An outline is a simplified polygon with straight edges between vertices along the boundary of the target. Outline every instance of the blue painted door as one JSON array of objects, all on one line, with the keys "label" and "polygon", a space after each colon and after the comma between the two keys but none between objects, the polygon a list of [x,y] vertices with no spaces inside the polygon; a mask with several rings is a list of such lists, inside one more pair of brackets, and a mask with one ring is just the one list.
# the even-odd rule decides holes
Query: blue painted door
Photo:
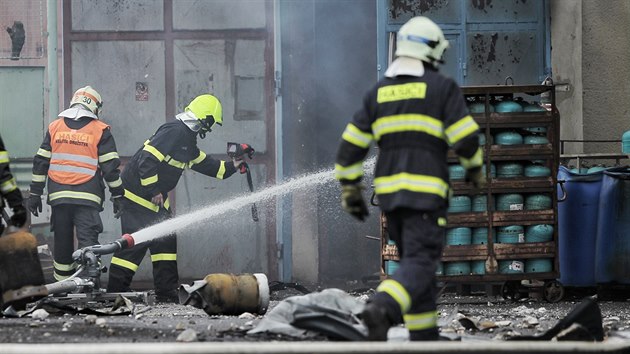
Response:
[{"label": "blue painted door", "polygon": [[445,63],[440,70],[458,81],[462,85],[483,85],[504,84],[507,77],[511,77],[516,85],[541,83],[546,76],[550,75],[547,1],[541,0],[415,0],[377,0],[379,24],[378,33],[379,76],[383,75],[393,51],[388,48],[395,48],[395,36],[389,34],[394,33],[408,20],[414,16],[427,16],[441,26],[451,46],[445,54]]}]

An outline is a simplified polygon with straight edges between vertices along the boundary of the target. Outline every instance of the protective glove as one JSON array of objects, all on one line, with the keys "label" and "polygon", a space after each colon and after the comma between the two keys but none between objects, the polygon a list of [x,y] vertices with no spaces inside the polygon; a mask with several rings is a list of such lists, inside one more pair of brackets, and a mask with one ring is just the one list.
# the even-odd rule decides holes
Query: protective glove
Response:
[{"label": "protective glove", "polygon": [[38,216],[40,211],[41,213],[43,209],[42,203],[40,195],[32,194],[31,193],[27,202],[27,207],[30,212],[35,216]]},{"label": "protective glove", "polygon": [[350,214],[361,221],[364,221],[369,214],[367,207],[362,195],[362,191],[363,187],[359,184],[350,184],[348,185],[343,185],[342,188],[342,197],[341,195],[343,209]]},{"label": "protective glove", "polygon": [[117,220],[124,212],[124,205],[122,201],[122,196],[113,196],[109,199],[112,201],[113,205],[113,210],[114,216]]},{"label": "protective glove", "polygon": [[473,183],[474,187],[478,189],[483,188],[486,186],[486,177],[481,168],[482,167],[475,167],[477,168],[473,168],[466,170],[465,179],[466,182],[470,182]]},{"label": "protective glove", "polygon": [[[27,212],[26,208],[22,205],[19,205],[13,208],[13,214],[10,219],[12,224],[18,228],[20,228],[26,223],[27,217]],[[41,204],[41,200],[40,198],[40,202]]]},{"label": "protective glove", "polygon": [[242,159],[234,158],[232,160],[235,168],[242,174],[246,173],[247,171],[247,166],[243,160]]}]

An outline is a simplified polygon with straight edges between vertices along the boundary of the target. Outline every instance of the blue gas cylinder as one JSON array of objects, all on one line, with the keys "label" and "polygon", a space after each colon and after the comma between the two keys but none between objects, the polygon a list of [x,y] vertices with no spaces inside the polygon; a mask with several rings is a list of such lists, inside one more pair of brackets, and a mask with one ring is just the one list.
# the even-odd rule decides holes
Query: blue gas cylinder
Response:
[{"label": "blue gas cylinder", "polygon": [[524,204],[525,210],[540,210],[551,209],[552,205],[552,200],[551,196],[544,194],[533,194],[526,196]]},{"label": "blue gas cylinder", "polygon": [[[557,179],[567,181],[563,184],[567,194],[565,201],[558,203],[558,247],[560,271],[560,281],[564,286],[585,287],[595,286],[595,251],[598,223],[600,192],[602,185],[603,171],[590,174],[582,174],[574,173],[564,166],[559,166]],[[558,187],[558,197],[562,197],[562,190]]]},{"label": "blue gas cylinder", "polygon": [[436,272],[435,274],[439,276],[442,276],[444,273],[443,266],[443,262],[438,262]]},{"label": "blue gas cylinder", "polygon": [[399,268],[399,262],[390,260],[386,261],[385,260],[386,274],[389,275],[393,275],[395,271]]},{"label": "blue gas cylinder", "polygon": [[525,232],[525,243],[534,242],[547,242],[552,241],[553,237],[554,228],[552,225],[542,224],[538,224],[534,225],[530,225],[526,227]]},{"label": "blue gas cylinder", "polygon": [[622,152],[628,154],[630,153],[630,130],[625,132],[624,132],[622,136]]},{"label": "blue gas cylinder", "polygon": [[[485,106],[485,102],[481,101],[475,101],[468,106],[469,111],[474,114],[481,113],[485,113],[486,108]],[[489,112],[495,112],[493,104],[489,104],[488,107]]]},{"label": "blue gas cylinder", "polygon": [[512,131],[504,131],[506,132],[501,132],[494,135],[494,143],[498,145],[516,145],[523,144],[523,139],[522,135],[516,132]]},{"label": "blue gas cylinder", "polygon": [[471,261],[471,273],[477,275],[481,275],[485,274],[485,261],[481,260],[482,261]]},{"label": "blue gas cylinder", "polygon": [[504,274],[513,274],[524,273],[524,262],[519,260],[500,260],[499,262],[498,260],[499,273]]},{"label": "blue gas cylinder", "polygon": [[445,262],[444,267],[444,271],[447,276],[467,275],[471,273],[470,262],[466,261],[459,261],[457,262]]},{"label": "blue gas cylinder", "polygon": [[503,226],[497,228],[497,239],[498,243],[525,243],[524,227],[520,225],[511,225],[509,226]]},{"label": "blue gas cylinder", "polygon": [[508,194],[501,194],[497,195],[496,202],[496,207],[498,211],[516,211],[523,210],[524,204],[524,197],[520,194],[510,193]]},{"label": "blue gas cylinder", "polygon": [[449,165],[448,169],[449,173],[449,179],[452,180],[463,180],[465,177],[465,169],[462,165],[456,164],[451,164],[453,165]]},{"label": "blue gas cylinder", "polygon": [[523,112],[523,106],[517,102],[513,101],[514,100],[505,99],[496,104],[495,108],[495,112],[500,113],[508,113]]},{"label": "blue gas cylinder", "polygon": [[[490,178],[496,178],[497,173],[496,170],[496,165],[493,163],[491,163],[490,170]],[[486,174],[486,167],[485,163],[482,167],[482,172],[485,176]]]},{"label": "blue gas cylinder", "polygon": [[446,233],[446,245],[471,245],[471,239],[472,235],[471,228],[467,227],[457,227],[453,228],[449,228]]},{"label": "blue gas cylinder", "polygon": [[549,258],[541,258],[537,259],[529,259],[525,261],[525,273],[532,273],[551,272],[553,269],[553,260]]},{"label": "blue gas cylinder", "polygon": [[467,196],[463,195],[454,196],[449,199],[449,206],[447,212],[450,213],[471,212],[471,198]]},{"label": "blue gas cylinder", "polygon": [[[488,244],[488,228],[484,227],[480,228],[473,228],[472,233],[472,244]],[[496,243],[496,234],[497,233],[493,232],[493,243]]]},{"label": "blue gas cylinder", "polygon": [[538,135],[526,135],[523,139],[523,143],[532,145],[533,144],[548,144],[549,142],[548,138],[546,136]]},{"label": "blue gas cylinder", "polygon": [[599,284],[615,283],[620,284],[630,284],[630,169],[621,167],[609,169],[603,172],[602,184],[600,195],[595,252],[595,281]]},{"label": "blue gas cylinder", "polygon": [[521,163],[511,162],[506,162],[497,164],[497,178],[515,178],[522,177],[524,172],[523,166]]},{"label": "blue gas cylinder", "polygon": [[475,195],[472,199],[472,211],[475,212],[482,212],[487,211],[487,195]]},{"label": "blue gas cylinder", "polygon": [[524,168],[524,176],[529,177],[544,177],[551,176],[551,171],[549,167],[544,166],[537,164],[531,164],[533,165],[529,165]]}]

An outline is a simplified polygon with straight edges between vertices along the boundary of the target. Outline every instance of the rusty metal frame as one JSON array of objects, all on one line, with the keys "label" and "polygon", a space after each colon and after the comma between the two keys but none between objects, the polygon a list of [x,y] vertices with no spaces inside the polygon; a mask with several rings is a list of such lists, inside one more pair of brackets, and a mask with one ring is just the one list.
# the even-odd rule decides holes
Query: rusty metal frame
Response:
[{"label": "rusty metal frame", "polygon": [[[190,39],[204,40],[213,39],[256,39],[265,41],[265,49],[264,53],[265,63],[265,113],[267,150],[263,153],[257,154],[256,159],[253,163],[267,166],[266,183],[271,184],[275,183],[275,137],[274,78],[274,39],[273,35],[274,13],[272,0],[265,0],[266,27],[262,29],[199,30],[177,30],[173,28],[173,0],[163,0],[163,21],[164,27],[162,31],[76,31],[72,29],[72,8],[70,0],[64,0],[62,5],[63,17],[63,62],[64,78],[60,92],[64,95],[62,102],[72,95],[72,65],[71,46],[74,41],[117,41],[152,40],[163,41],[165,50],[165,113],[166,121],[174,119],[176,113],[174,67],[174,41]],[[268,216],[266,223],[268,248],[268,274],[278,274],[275,226],[275,208],[269,207],[265,210]],[[120,156],[123,164],[128,160],[129,156]],[[216,155],[223,159],[227,159],[227,155]]]}]

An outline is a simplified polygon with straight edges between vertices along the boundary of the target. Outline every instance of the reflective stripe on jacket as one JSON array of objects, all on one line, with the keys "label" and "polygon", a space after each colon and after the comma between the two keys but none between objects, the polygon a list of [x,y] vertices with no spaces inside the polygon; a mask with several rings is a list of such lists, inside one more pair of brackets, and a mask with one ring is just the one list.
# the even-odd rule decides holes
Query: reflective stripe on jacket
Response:
[{"label": "reflective stripe on jacket", "polygon": [[51,145],[52,149],[48,174],[49,178],[58,183],[70,185],[76,185],[84,183],[90,180],[95,175],[98,168],[98,145],[104,130],[108,128],[108,125],[98,120],[93,120],[82,128],[77,130],[69,128],[65,123],[63,118],[53,121],[49,126],[49,132],[51,139]]}]

